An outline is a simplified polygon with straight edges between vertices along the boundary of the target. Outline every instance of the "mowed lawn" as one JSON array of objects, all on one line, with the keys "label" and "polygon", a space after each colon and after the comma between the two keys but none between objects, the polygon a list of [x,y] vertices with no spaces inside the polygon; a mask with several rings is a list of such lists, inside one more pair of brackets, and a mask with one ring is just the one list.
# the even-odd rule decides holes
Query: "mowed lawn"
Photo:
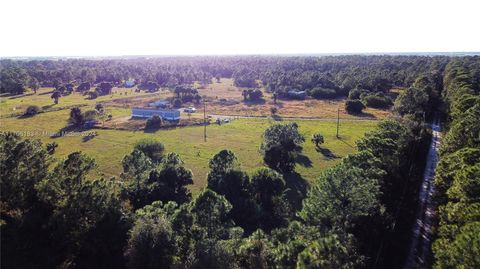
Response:
[{"label": "mowed lawn", "polygon": [[[191,189],[195,192],[206,185],[206,175],[208,171],[208,161],[214,154],[223,149],[231,149],[238,157],[243,169],[250,172],[263,165],[262,158],[259,149],[262,139],[262,134],[267,127],[276,122],[272,120],[252,119],[239,119],[220,126],[213,124],[207,127],[207,142],[204,142],[203,133],[205,129],[201,126],[196,126],[164,130],[151,133],[115,130],[95,130],[99,135],[85,142],[81,136],[67,136],[56,138],[50,138],[48,133],[57,131],[66,126],[69,110],[63,110],[55,112],[42,113],[30,118],[6,118],[0,119],[0,131],[18,131],[35,138],[41,139],[44,143],[56,141],[59,145],[54,156],[57,161],[71,152],[79,150],[93,157],[97,161],[98,167],[92,176],[118,176],[122,170],[121,161],[124,156],[133,150],[134,143],[143,138],[152,138],[164,143],[167,152],[177,152],[194,174],[194,185]],[[297,121],[301,132],[305,135],[306,141],[303,146],[303,152],[296,170],[304,178],[309,181],[315,178],[326,168],[330,167],[341,160],[346,155],[355,151],[355,141],[362,137],[364,133],[375,128],[379,121],[357,121],[341,120],[340,125],[340,139],[335,138],[336,128],[336,121],[324,120],[326,121]],[[329,149],[335,158],[327,157],[316,151],[314,146],[310,140],[311,136],[315,131],[325,135],[325,143],[322,148]],[[114,116],[127,114],[129,110],[116,108],[111,111]]]}]

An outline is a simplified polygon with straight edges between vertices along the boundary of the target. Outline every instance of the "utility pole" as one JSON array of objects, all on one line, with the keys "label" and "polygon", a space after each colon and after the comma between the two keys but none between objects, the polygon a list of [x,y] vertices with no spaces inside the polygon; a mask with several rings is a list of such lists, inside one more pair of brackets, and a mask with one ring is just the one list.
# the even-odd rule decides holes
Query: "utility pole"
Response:
[{"label": "utility pole", "polygon": [[339,108],[337,108],[337,121],[336,136],[338,140],[339,137]]},{"label": "utility pole", "polygon": [[207,140],[206,122],[206,103],[205,98],[203,102],[204,104],[204,142],[208,141]]}]

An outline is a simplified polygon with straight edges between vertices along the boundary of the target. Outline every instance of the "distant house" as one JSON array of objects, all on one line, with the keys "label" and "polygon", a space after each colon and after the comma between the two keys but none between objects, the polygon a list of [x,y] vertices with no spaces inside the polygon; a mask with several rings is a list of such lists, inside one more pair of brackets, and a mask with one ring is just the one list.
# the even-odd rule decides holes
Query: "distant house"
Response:
[{"label": "distant house", "polygon": [[125,87],[129,88],[135,86],[135,81],[133,80],[128,80],[126,81],[125,82]]},{"label": "distant house", "polygon": [[149,106],[154,107],[158,107],[165,108],[169,106],[170,104],[171,103],[167,100],[159,100],[151,103],[149,103]]},{"label": "distant house", "polygon": [[168,109],[162,109],[142,108],[132,108],[132,117],[135,118],[150,118],[156,115],[160,116],[162,119],[172,121],[179,120],[180,118],[180,113],[178,110]]},{"label": "distant house", "polygon": [[287,92],[287,94],[289,98],[298,99],[305,99],[306,95],[306,92],[304,91],[295,90],[291,90]]}]

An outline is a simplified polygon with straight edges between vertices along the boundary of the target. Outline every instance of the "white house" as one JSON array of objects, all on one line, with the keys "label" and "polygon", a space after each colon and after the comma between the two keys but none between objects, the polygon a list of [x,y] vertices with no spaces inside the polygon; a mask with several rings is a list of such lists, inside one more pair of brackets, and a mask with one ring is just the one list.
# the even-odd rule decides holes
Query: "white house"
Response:
[{"label": "white house", "polygon": [[180,113],[178,110],[168,109],[161,109],[141,108],[132,108],[132,117],[135,118],[150,118],[156,115],[160,116],[162,119],[171,121],[175,121],[180,119]]},{"label": "white house", "polygon": [[129,80],[125,81],[125,87],[127,87],[127,88],[135,86],[135,81],[133,80]]}]

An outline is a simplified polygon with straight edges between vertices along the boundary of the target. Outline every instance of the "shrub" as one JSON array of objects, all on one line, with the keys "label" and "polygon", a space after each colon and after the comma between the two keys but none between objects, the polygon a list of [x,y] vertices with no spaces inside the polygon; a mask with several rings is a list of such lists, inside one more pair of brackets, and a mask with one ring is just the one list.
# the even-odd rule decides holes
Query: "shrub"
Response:
[{"label": "shrub", "polygon": [[271,114],[274,115],[278,112],[278,108],[276,107],[271,107],[270,110]]},{"label": "shrub", "polygon": [[143,83],[140,85],[139,86],[140,89],[145,90],[152,92],[158,91],[160,87],[157,82],[153,81],[149,81],[144,83]]},{"label": "shrub", "polygon": [[293,171],[296,165],[295,160],[296,155],[295,152],[287,150],[281,145],[277,144],[272,146],[265,150],[263,158],[265,164],[269,167],[275,170],[279,171],[283,173],[288,173]]},{"label": "shrub", "polygon": [[392,102],[388,97],[380,95],[372,94],[368,95],[366,95],[363,99],[364,102],[367,107],[380,108],[387,108],[392,105]]},{"label": "shrub", "polygon": [[352,100],[356,100],[360,99],[360,97],[362,93],[362,91],[358,89],[354,89],[350,91],[348,95],[348,98]]},{"label": "shrub", "polygon": [[39,113],[40,112],[40,108],[39,107],[35,105],[30,105],[32,106],[28,106],[24,114],[26,116],[33,116]]},{"label": "shrub", "polygon": [[85,82],[81,83],[77,88],[77,91],[81,92],[85,92],[90,90],[91,86],[90,82]]},{"label": "shrub", "polygon": [[98,94],[97,90],[90,90],[92,91],[88,91],[87,96],[88,94],[89,99],[95,99],[97,98],[99,94]]},{"label": "shrub", "polygon": [[249,90],[244,90],[242,91],[242,95],[244,99],[244,101],[250,100],[253,101],[259,100],[263,97],[263,93],[261,90],[257,89],[247,89]]},{"label": "shrub", "polygon": [[54,154],[55,151],[58,146],[59,145],[55,142],[51,142],[53,143],[48,143],[46,146],[47,151],[50,155]]},{"label": "shrub", "polygon": [[51,98],[54,99],[54,103],[57,104],[58,104],[58,102],[59,98],[63,95],[62,94],[60,91],[56,90],[52,93]]},{"label": "shrub", "polygon": [[76,107],[72,107],[74,108],[71,108],[69,122],[71,124],[74,126],[80,126],[84,124],[85,122],[85,117],[80,108]]},{"label": "shrub", "polygon": [[161,160],[163,156],[165,148],[163,144],[153,139],[142,139],[136,143],[134,149],[142,152],[148,157],[155,163],[159,163]]},{"label": "shrub", "polygon": [[314,143],[317,148],[321,147],[319,146],[324,143],[324,138],[320,133],[316,133],[314,134],[313,134],[311,139],[312,143]]},{"label": "shrub", "polygon": [[98,103],[95,105],[95,109],[100,113],[103,113],[105,109],[103,104],[102,103]]},{"label": "shrub", "polygon": [[113,88],[113,84],[109,82],[103,82],[99,84],[99,85],[96,89],[98,95],[106,95],[110,94]]},{"label": "shrub", "polygon": [[348,113],[353,114],[361,113],[362,111],[365,107],[363,103],[359,100],[347,100],[345,104],[345,108]]},{"label": "shrub", "polygon": [[196,104],[199,104],[201,99],[203,98],[198,94],[195,94],[193,98],[194,98]]},{"label": "shrub", "polygon": [[99,113],[97,110],[87,110],[89,111],[85,111],[84,116],[84,121],[91,121],[95,120]]},{"label": "shrub", "polygon": [[180,108],[182,105],[182,100],[178,98],[176,98],[175,100],[174,98],[173,105],[175,108]]},{"label": "shrub", "polygon": [[263,158],[266,165],[275,170],[285,173],[292,172],[295,166],[295,160],[297,153],[301,151],[301,144],[306,140],[298,130],[298,125],[294,122],[289,124],[274,124],[265,130],[263,137],[263,141],[260,148],[264,156]]},{"label": "shrub", "polygon": [[146,121],[146,125],[145,128],[148,129],[153,129],[160,128],[162,125],[162,118],[160,116],[156,115],[154,115]]},{"label": "shrub", "polygon": [[316,99],[331,99],[336,97],[336,91],[332,89],[330,89],[315,87],[317,88],[314,88],[309,91],[309,95]]},{"label": "shrub", "polygon": [[252,100],[258,100],[262,98],[263,96],[263,94],[261,90],[257,89],[252,89],[254,90],[249,91],[251,90],[248,91],[249,99]]},{"label": "shrub", "polygon": [[194,99],[194,97],[193,96],[188,94],[189,95],[183,95],[181,98],[182,103],[192,102]]}]

